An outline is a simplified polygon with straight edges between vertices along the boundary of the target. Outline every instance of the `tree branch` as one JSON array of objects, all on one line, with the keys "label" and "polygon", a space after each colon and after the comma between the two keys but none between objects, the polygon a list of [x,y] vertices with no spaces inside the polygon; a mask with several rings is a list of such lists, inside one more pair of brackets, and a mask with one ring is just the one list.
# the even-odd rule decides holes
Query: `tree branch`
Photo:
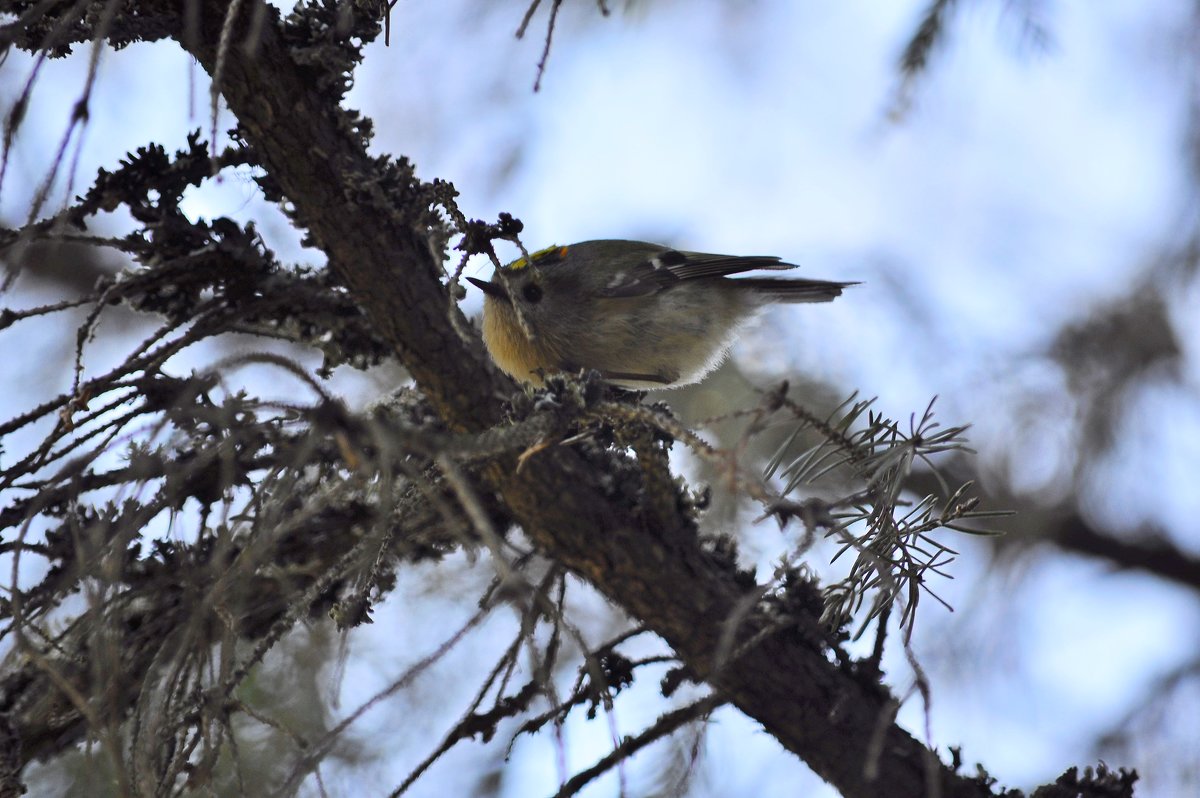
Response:
[{"label": "tree branch", "polygon": [[[500,457],[485,469],[486,499],[497,493],[540,551],[577,573],[667,641],[686,665],[690,678],[706,681],[849,798],[993,795],[989,779],[964,777],[892,721],[893,698],[869,675],[859,675],[820,623],[821,599],[811,584],[797,579],[788,592],[762,602],[756,582],[725,554],[707,550],[699,541],[693,515],[671,485],[647,485],[636,464],[616,453],[556,445],[531,456],[518,468],[515,454]],[[437,188],[418,183],[408,164],[369,157],[365,123],[337,106],[352,64],[350,34],[365,40],[378,32],[378,21],[358,18],[346,27],[335,14],[362,14],[364,6],[307,6],[286,24],[269,5],[256,29],[249,9],[231,22],[235,30],[258,30],[255,41],[223,49],[221,30],[231,9],[217,0],[199,1],[198,30],[186,30],[178,4],[152,1],[131,4],[143,18],[155,20],[155,36],[172,19],[171,34],[214,76],[220,61],[219,89],[273,183],[290,203],[295,220],[328,255],[330,264],[451,429],[477,431],[497,425],[515,385],[492,366],[478,337],[461,337],[448,311],[447,294],[430,230]],[[52,739],[21,751],[25,758],[52,750]],[[21,713],[16,722],[31,724],[31,714]],[[305,22],[325,13],[322,26]],[[53,709],[69,714],[61,699]]]}]

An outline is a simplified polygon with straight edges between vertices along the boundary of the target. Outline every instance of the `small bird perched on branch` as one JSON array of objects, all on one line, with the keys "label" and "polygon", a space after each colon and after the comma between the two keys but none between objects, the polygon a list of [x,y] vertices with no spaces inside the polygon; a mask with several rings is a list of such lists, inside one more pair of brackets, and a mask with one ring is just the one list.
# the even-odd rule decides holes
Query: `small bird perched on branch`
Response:
[{"label": "small bird perched on branch", "polygon": [[685,252],[650,243],[622,240],[596,240],[544,249],[495,271],[490,282],[466,278],[484,292],[483,337],[491,356],[503,370],[518,380],[541,385],[543,374],[596,369],[606,381],[626,388],[666,388],[696,383],[721,362],[739,328],[769,303],[830,302],[852,283],[793,278],[752,277],[732,279],[728,276],[754,270],[789,270],[797,267],[770,256],[733,256]]}]

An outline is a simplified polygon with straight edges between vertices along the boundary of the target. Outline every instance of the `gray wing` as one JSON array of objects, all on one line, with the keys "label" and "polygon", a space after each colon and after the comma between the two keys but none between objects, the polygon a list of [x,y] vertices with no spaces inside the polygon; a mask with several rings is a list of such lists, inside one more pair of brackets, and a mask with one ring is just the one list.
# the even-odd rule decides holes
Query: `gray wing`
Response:
[{"label": "gray wing", "polygon": [[644,296],[664,290],[684,280],[716,278],[758,269],[781,270],[795,268],[794,264],[784,263],[776,256],[734,256],[685,252],[670,249],[664,250],[637,264],[614,274],[608,285],[602,288],[597,294],[611,298]]}]

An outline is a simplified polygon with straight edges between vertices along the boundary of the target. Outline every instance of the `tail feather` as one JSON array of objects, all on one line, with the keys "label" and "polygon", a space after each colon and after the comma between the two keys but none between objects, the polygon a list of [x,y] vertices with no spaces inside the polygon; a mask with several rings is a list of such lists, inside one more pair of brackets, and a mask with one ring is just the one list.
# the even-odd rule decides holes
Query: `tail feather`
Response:
[{"label": "tail feather", "polygon": [[730,281],[756,293],[768,297],[774,301],[791,303],[810,302],[823,302],[830,301],[841,295],[843,288],[859,284],[855,282],[836,282],[799,278],[742,278]]}]

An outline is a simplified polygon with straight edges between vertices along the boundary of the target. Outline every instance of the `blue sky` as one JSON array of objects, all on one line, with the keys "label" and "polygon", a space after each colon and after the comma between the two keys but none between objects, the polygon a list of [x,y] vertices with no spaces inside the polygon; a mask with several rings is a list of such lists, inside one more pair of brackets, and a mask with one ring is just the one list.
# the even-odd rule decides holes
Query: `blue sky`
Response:
[{"label": "blue sky", "polygon": [[[513,38],[521,7],[405,0],[394,9],[392,46],[372,45],[349,102],[377,120],[376,151],[411,157],[421,176],[454,181],[467,215],[489,219],[506,210],[523,219],[529,248],[599,237],[639,237],[699,250],[778,255],[803,265],[807,276],[865,283],[830,306],[780,309],[746,335],[733,354],[765,386],[785,367],[879,398],[882,410],[905,419],[937,393],[944,422],[972,422],[980,467],[1031,494],[1051,495],[1073,469],[1077,422],[1061,373],[1040,354],[1060,326],[1127,292],[1159,248],[1179,235],[1186,211],[1184,157],[1190,7],[1183,1],[1043,3],[1050,47],[1033,47],[1009,2],[961,3],[949,46],[938,51],[905,119],[889,120],[897,57],[924,3],[653,2],[601,19],[589,2],[564,5],[541,92],[531,92],[546,19],[543,8],[523,42]],[[1115,718],[1148,680],[1188,655],[1198,618],[1192,598],[1138,576],[1113,576],[1091,562],[1037,562],[1015,575],[989,575],[984,551],[966,542],[947,593],[959,611],[952,617],[929,604],[915,645],[932,664],[934,742],[964,745],[967,760],[981,759],[1004,783],[1026,787],[1068,764],[1090,762],[1089,733]],[[1173,295],[1171,307],[1187,346],[1183,385],[1151,384],[1135,395],[1116,447],[1085,485],[1091,514],[1122,524],[1149,518],[1181,531],[1200,517],[1200,492],[1193,489],[1199,421],[1194,285]],[[208,129],[206,79],[178,50],[158,45],[105,54],[75,189],[126,151],[152,139],[178,148],[189,128]],[[737,713],[725,710],[706,735],[714,753],[736,750],[747,771],[697,781],[695,794],[791,794],[805,771]],[[62,132],[69,104],[34,103],[0,199],[0,212],[12,221],[38,181]],[[414,598],[394,602],[354,642],[376,652],[365,666],[383,674],[399,668],[386,646],[397,624],[430,646],[448,626],[414,624],[411,601],[428,602],[430,617],[440,617],[442,572],[413,577]],[[196,215],[259,219],[265,236],[285,257],[304,258],[284,220],[243,180],[229,178],[189,200]],[[556,743],[545,735],[518,743],[506,781],[506,796],[551,793]],[[603,755],[608,726],[568,728],[567,756],[575,767]],[[434,795],[488,755],[478,749],[456,755],[411,794]],[[85,64],[80,57],[46,65],[42,83],[77,97]],[[423,753],[430,736],[422,734],[377,779],[392,786]],[[971,638],[972,619],[1008,618],[990,640]],[[28,75],[28,61],[12,55],[1,79],[8,88]],[[621,711],[621,733],[631,733],[659,707]],[[464,562],[448,568],[468,584],[489,576]],[[920,709],[911,702],[904,718],[920,733]],[[343,378],[345,391],[362,393],[371,383]],[[979,645],[971,652],[945,640],[952,634]],[[754,546],[771,547],[765,532],[749,530]],[[585,795],[613,795],[611,778]],[[1031,424],[1022,408],[1045,408]],[[943,645],[967,657],[942,658]]]}]

